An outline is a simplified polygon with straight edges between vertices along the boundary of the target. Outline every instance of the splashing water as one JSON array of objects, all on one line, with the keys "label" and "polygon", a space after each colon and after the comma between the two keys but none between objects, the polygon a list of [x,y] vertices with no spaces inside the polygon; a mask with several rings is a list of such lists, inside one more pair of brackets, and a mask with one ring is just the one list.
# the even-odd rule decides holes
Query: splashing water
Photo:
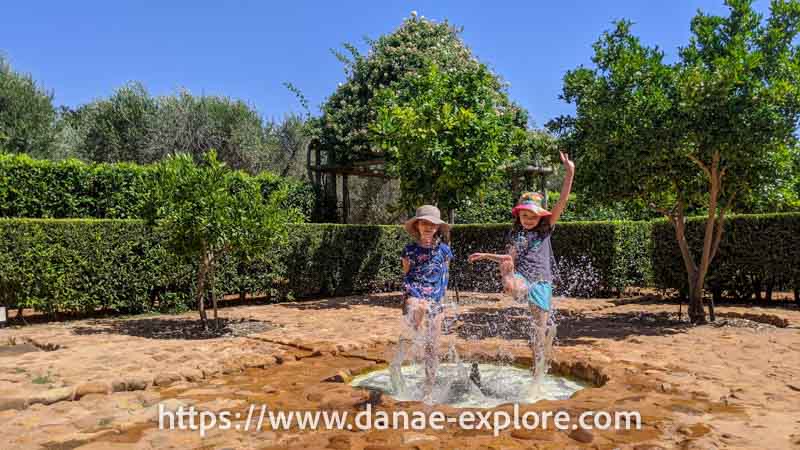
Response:
[{"label": "splashing water", "polygon": [[[490,408],[506,403],[531,403],[541,400],[557,400],[568,399],[573,393],[586,387],[586,384],[563,377],[545,376],[535,384],[538,388],[535,392],[531,390],[534,379],[529,369],[506,365],[488,364],[472,364],[442,363],[439,367],[431,399],[433,403],[446,404],[457,407],[469,407]],[[425,372],[417,365],[408,365],[399,369],[401,377],[405,383],[403,391],[398,392],[390,369],[377,370],[354,378],[351,382],[351,386],[382,391],[401,401],[410,401],[419,400],[424,397]],[[472,375],[479,372],[479,383]]]},{"label": "splashing water", "polygon": [[[446,296],[442,301],[442,311],[435,321],[427,314],[417,327],[408,315],[403,317],[403,332],[393,353],[389,356],[390,364],[388,369],[355,378],[352,385],[378,389],[402,400],[421,400],[429,404],[444,403],[459,406],[489,407],[508,402],[531,402],[543,399],[563,399],[583,387],[580,383],[548,374],[556,343],[558,314],[555,308],[545,315],[538,308],[529,306],[526,298],[514,299],[513,303],[458,312],[458,304]],[[588,258],[562,259],[558,265],[552,260],[555,278],[554,296],[581,296],[597,291],[600,279]],[[474,341],[495,338],[504,339],[494,358],[496,364],[481,364],[462,360],[455,345],[458,338]],[[514,349],[522,346],[529,350],[532,357],[532,366],[526,370],[514,365]],[[496,266],[484,265],[485,269],[496,273]],[[492,286],[487,285],[485,290],[497,292]],[[558,297],[553,297],[553,305],[557,305]]]},{"label": "splashing water", "polygon": [[[415,324],[412,311],[403,317],[403,331],[394,350],[388,372],[392,392],[397,395],[422,400],[429,404],[433,404],[443,390],[449,389],[449,377],[443,377],[439,370],[442,363],[452,364],[463,369],[460,358],[455,346],[455,339],[449,336],[458,316],[456,304],[445,297],[441,302],[442,311],[434,316],[425,312],[419,323]],[[414,373],[423,373],[421,377],[414,377],[413,381],[406,377],[407,369],[403,366],[408,360],[411,364]],[[440,355],[439,351],[443,343],[448,349]]]}]

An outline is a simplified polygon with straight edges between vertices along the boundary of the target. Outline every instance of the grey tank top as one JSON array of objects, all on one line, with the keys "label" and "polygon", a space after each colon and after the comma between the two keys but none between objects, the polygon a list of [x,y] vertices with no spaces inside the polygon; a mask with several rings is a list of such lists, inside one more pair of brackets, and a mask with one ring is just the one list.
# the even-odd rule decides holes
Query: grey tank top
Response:
[{"label": "grey tank top", "polygon": [[553,283],[552,264],[553,253],[551,243],[551,238],[553,227],[545,226],[530,231],[524,230],[511,233],[511,245],[516,253],[515,262],[515,270],[523,276],[529,282],[543,282]]}]

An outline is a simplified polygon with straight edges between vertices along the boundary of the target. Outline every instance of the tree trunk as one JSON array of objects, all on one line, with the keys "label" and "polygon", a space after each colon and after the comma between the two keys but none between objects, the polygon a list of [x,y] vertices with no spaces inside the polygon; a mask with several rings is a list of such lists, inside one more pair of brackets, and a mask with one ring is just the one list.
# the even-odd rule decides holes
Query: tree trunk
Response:
[{"label": "tree trunk", "polygon": [[217,298],[215,290],[215,273],[214,258],[213,253],[210,259],[208,275],[209,279],[208,286],[213,307],[213,313],[214,325],[215,329],[219,329],[218,311]]},{"label": "tree trunk", "polygon": [[771,302],[772,300],[772,296],[775,282],[773,277],[766,282],[765,287],[765,301],[767,302]]},{"label": "tree trunk", "polygon": [[719,205],[719,198],[722,191],[722,182],[726,169],[720,167],[721,156],[719,151],[714,151],[710,168],[698,159],[692,158],[695,163],[702,168],[709,180],[709,204],[705,227],[702,252],[699,265],[695,265],[685,237],[684,205],[682,200],[678,201],[677,228],[680,232],[678,237],[688,274],[690,287],[690,302],[689,313],[692,323],[701,324],[706,322],[705,311],[703,304],[703,292],[705,279],[709,271],[710,263],[714,258],[719,248],[724,227],[724,220],[725,212],[732,204],[735,194],[731,194],[725,206]]},{"label": "tree trunk", "polygon": [[715,322],[715,301],[713,293],[712,296],[711,300],[709,304],[709,318],[710,322]]},{"label": "tree trunk", "polygon": [[682,201],[679,201],[676,207],[676,213],[669,218],[675,229],[676,237],[684,263],[687,275],[688,293],[688,313],[690,320],[693,324],[705,323],[705,311],[702,301],[704,276],[701,277],[700,269],[695,263],[686,239],[685,232],[685,226],[684,205]]},{"label": "tree trunk", "polygon": [[706,319],[705,308],[703,302],[703,288],[702,283],[699,278],[699,275],[696,271],[691,278],[693,279],[690,286],[689,300],[688,313],[691,323],[696,324],[702,324],[706,323]]},{"label": "tree trunk", "polygon": [[763,302],[761,285],[761,280],[756,277],[755,276],[752,280],[752,284],[753,290],[755,296],[755,300],[758,304]]},{"label": "tree trunk", "polygon": [[207,315],[205,309],[205,300],[204,302],[206,276],[208,268],[208,257],[204,249],[201,257],[200,266],[198,272],[196,299],[197,299],[200,317],[203,329],[207,330]]},{"label": "tree trunk", "polygon": [[712,300],[715,304],[721,301],[722,299],[722,290],[721,286],[717,285],[712,288]]},{"label": "tree trunk", "polygon": [[239,299],[240,303],[244,303],[246,299],[246,293],[245,291],[241,291],[239,294]]}]

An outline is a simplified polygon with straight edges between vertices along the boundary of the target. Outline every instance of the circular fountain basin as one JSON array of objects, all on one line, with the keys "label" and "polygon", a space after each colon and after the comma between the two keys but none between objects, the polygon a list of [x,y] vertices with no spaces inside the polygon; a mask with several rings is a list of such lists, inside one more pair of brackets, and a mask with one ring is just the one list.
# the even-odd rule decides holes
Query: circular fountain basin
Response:
[{"label": "circular fountain basin", "polygon": [[[575,392],[590,386],[590,384],[561,376],[546,375],[536,383],[530,369],[508,365],[492,364],[444,363],[439,365],[435,383],[431,397],[425,400],[433,403],[465,408],[490,408],[507,403],[533,403],[540,400],[561,400],[570,398]],[[355,377],[350,382],[351,386],[380,391],[402,401],[422,401],[424,397],[423,389],[425,378],[424,366],[415,364],[401,367],[399,375],[386,368],[368,372]]]}]

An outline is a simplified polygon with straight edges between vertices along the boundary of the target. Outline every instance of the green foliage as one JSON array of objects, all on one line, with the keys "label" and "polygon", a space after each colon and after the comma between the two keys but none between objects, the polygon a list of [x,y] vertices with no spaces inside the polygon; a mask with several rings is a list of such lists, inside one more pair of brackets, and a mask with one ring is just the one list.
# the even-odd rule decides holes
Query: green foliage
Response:
[{"label": "green foliage", "polygon": [[448,71],[432,66],[418,73],[408,75],[392,88],[380,91],[375,99],[378,116],[371,129],[376,144],[386,152],[389,172],[400,178],[401,205],[409,209],[425,203],[437,204],[444,209],[455,209],[467,199],[478,195],[490,179],[497,174],[497,168],[510,157],[509,148],[526,140],[525,123],[519,124],[516,109],[506,109],[508,100],[498,81],[484,65],[478,65],[472,70],[465,69]]},{"label": "green foliage", "polygon": [[[800,51],[792,43],[800,31],[800,0],[773,0],[767,20],[752,9],[752,0],[726,0],[730,15],[721,17],[698,13],[692,21],[690,44],[680,49],[678,62],[665,65],[661,49],[645,47],[630,31],[631,22],[619,21],[613,31],[604,33],[594,46],[594,69],[580,68],[566,73],[562,98],[576,104],[576,116],[556,119],[549,126],[564,133],[564,143],[576,155],[578,193],[595,204],[633,199],[659,210],[672,222],[691,284],[689,314],[694,324],[706,321],[702,295],[704,280],[715,257],[726,211],[743,206],[733,202],[737,198],[748,200],[771,194],[773,199],[793,202],[786,194],[793,194],[792,153],[797,141],[795,132],[800,116]],[[687,252],[682,234],[686,215],[701,211],[707,213],[704,241],[701,253]]]},{"label": "green foliage", "polygon": [[54,161],[33,159],[26,155],[0,155],[0,217],[57,218],[93,217],[98,218],[140,218],[146,189],[146,182],[152,173],[151,168],[132,164],[86,164],[76,160]]},{"label": "green foliage", "polygon": [[[62,114],[60,138],[62,147],[75,145],[74,154],[84,160],[96,162],[133,162],[141,164],[156,162],[170,155],[185,153],[192,155],[196,162],[200,162],[206,152],[213,148],[217,150],[220,159],[233,168],[255,173],[266,169],[270,160],[269,132],[258,113],[244,101],[216,96],[194,96],[185,91],[170,96],[152,97],[140,83],[131,83],[119,88],[110,98],[98,100]],[[58,152],[71,154],[66,148]]]},{"label": "green foliage", "polygon": [[308,224],[294,228],[289,235],[289,245],[282,257],[286,264],[286,272],[283,290],[295,296],[330,295],[345,295],[365,292],[395,290],[400,287],[401,279],[400,256],[403,246],[409,242],[409,237],[402,228],[397,226],[363,225]]},{"label": "green foliage", "polygon": [[314,127],[321,146],[332,151],[332,163],[346,163],[352,161],[373,159],[379,153],[373,148],[368,135],[368,125],[376,119],[377,113],[371,102],[381,89],[389,88],[408,74],[422,70],[432,62],[444,70],[461,67],[474,67],[477,63],[459,38],[457,30],[446,22],[437,23],[419,18],[414,15],[404,21],[399,29],[374,41],[369,41],[370,47],[368,55],[364,56],[352,44],[344,45],[350,53],[349,57],[337,52],[336,56],[344,63],[347,78],[322,106],[322,116],[315,120]]},{"label": "green foliage", "polygon": [[49,313],[82,313],[106,310],[129,313],[135,313],[163,307],[163,302],[156,301],[168,292],[185,302],[191,281],[189,274],[191,267],[181,262],[160,244],[163,237],[150,233],[141,221],[119,220],[85,220],[0,219],[0,303],[10,307],[32,308]]},{"label": "green foliage", "polygon": [[268,166],[270,170],[284,177],[290,176],[300,179],[308,179],[308,170],[306,166],[307,158],[306,148],[309,144],[311,132],[309,128],[309,123],[300,116],[289,114],[280,122],[268,122],[266,131],[268,144],[270,151],[268,155],[269,159]]},{"label": "green foliage", "polygon": [[[720,246],[716,264],[711,268],[707,280],[707,287],[718,287],[725,290],[735,290],[743,276],[775,281],[776,285],[788,289],[793,289],[800,286],[800,237],[797,231],[800,227],[800,213],[783,214],[740,215],[729,218]],[[687,279],[679,251],[674,244],[674,228],[665,221],[656,221],[652,228],[654,284],[661,288],[687,289]],[[696,252],[701,248],[704,222],[700,217],[688,219],[686,237],[691,249]]]},{"label": "green foliage", "polygon": [[[197,261],[197,281],[195,293],[200,309],[200,316],[205,325],[204,298],[209,287],[213,294],[217,268],[229,257],[245,262],[250,262],[250,256],[256,253],[265,256],[263,249],[278,247],[285,238],[287,224],[300,221],[300,211],[281,207],[287,193],[281,189],[274,190],[269,197],[262,197],[260,184],[242,172],[232,171],[217,159],[215,150],[206,152],[203,165],[196,165],[191,156],[183,154],[169,158],[156,166],[154,179],[148,191],[148,199],[144,214],[149,224],[168,237],[165,242],[166,246],[185,261]],[[215,320],[217,316],[217,298],[212,295]]]},{"label": "green foliage", "polygon": [[[605,221],[609,220],[620,221],[637,221],[650,220],[658,217],[658,213],[650,208],[639,200],[622,200],[611,203],[605,202],[597,204],[593,204],[587,201],[584,196],[573,193],[570,196],[569,205],[562,215],[562,219],[568,221]],[[557,192],[550,192],[548,195],[549,204],[555,204],[561,195]]]},{"label": "green foliage", "polygon": [[53,95],[42,88],[28,75],[24,75],[13,71],[8,62],[0,54],[0,147],[11,153],[27,153],[42,157],[48,156],[55,137],[56,130],[54,126],[56,115],[52,102]]},{"label": "green foliage", "polygon": [[97,100],[65,114],[65,120],[69,125],[78,130],[80,136],[76,153],[83,159],[95,162],[133,162],[142,164],[154,161],[146,152],[152,128],[159,122],[157,100],[149,95],[144,86],[139,83],[130,83],[116,90],[114,94],[107,99]]},{"label": "green foliage", "polygon": [[692,35],[689,45],[681,49],[679,62],[665,65],[661,50],[644,46],[630,32],[631,23],[624,21],[618,22],[614,31],[605,33],[594,46],[596,69],[582,68],[567,72],[562,98],[576,104],[576,116],[559,118],[550,126],[566,133],[565,142],[575,151],[578,167],[576,186],[594,202],[611,202],[624,198],[636,198],[666,209],[672,208],[677,200],[685,201],[688,207],[708,205],[707,177],[692,158],[710,167],[715,151],[721,154],[720,170],[726,170],[719,199],[729,199],[735,194],[745,196],[777,181],[786,165],[786,150],[795,140],[794,132],[800,113],[800,56],[791,43],[800,22],[800,3],[777,1],[772,4],[772,13],[765,23],[752,9],[748,0],[727,1],[731,13],[729,17],[709,16],[701,13],[692,20]]},{"label": "green foliage", "polygon": [[[85,313],[100,310],[133,313],[155,310],[180,311],[196,305],[191,298],[196,291],[199,262],[179,256],[168,243],[175,239],[170,230],[154,230],[137,220],[100,220],[0,219],[0,304],[11,308],[24,307],[52,313]],[[400,226],[291,224],[285,241],[253,248],[248,252],[232,252],[221,256],[210,288],[218,295],[244,293],[260,295],[269,294],[275,299],[397,290],[401,287],[402,274],[398,257],[410,238]],[[649,279],[649,247],[645,241],[650,235],[649,223],[598,222],[572,224],[560,223],[554,237],[555,251],[565,279],[581,282],[581,272],[591,270],[594,280],[582,293],[593,294],[620,289],[632,283],[647,283]],[[503,250],[509,225],[454,226],[451,244],[456,255],[450,285],[465,290],[498,291],[497,267],[466,264],[466,256],[472,252]]]},{"label": "green foliage", "polygon": [[266,169],[269,156],[264,125],[260,116],[255,109],[243,101],[217,96],[194,96],[184,90],[175,95],[160,97],[157,101],[157,121],[151,131],[146,148],[148,161],[156,161],[178,153],[189,153],[197,163],[202,161],[204,154],[214,148],[219,159],[232,169],[243,170],[254,174]]},{"label": "green foliage", "polygon": [[287,197],[284,190],[273,190],[267,198],[262,197],[260,185],[244,173],[232,171],[217,159],[216,152],[212,150],[206,154],[204,163],[197,166],[189,155],[180,155],[169,158],[155,167],[155,175],[149,191],[148,204],[144,214],[147,220],[170,235],[170,245],[178,254],[194,257],[205,253],[222,254],[234,249],[241,251],[276,243],[282,235],[286,223],[297,222],[300,217],[299,211],[283,208],[280,203]]},{"label": "green foliage", "polygon": [[456,214],[456,223],[461,224],[509,223],[512,220],[511,211],[516,201],[511,191],[510,181],[506,180],[502,180],[497,182],[491,183],[479,194],[463,202]]},{"label": "green foliage", "polygon": [[[154,176],[154,166],[143,166],[126,163],[104,164],[87,164],[75,160],[55,161],[33,159],[25,155],[0,154],[0,217],[55,218],[141,218],[148,188]],[[309,183],[289,178],[283,178],[265,171],[252,179],[262,184],[261,191],[265,198],[276,192],[287,192],[280,201],[283,207],[300,211],[306,219],[310,216],[314,200],[314,192]]]},{"label": "green foliage", "polygon": [[502,81],[474,57],[459,36],[460,31],[446,22],[438,23],[411,15],[397,30],[374,41],[368,41],[370,49],[365,57],[352,45],[345,46],[351,55],[336,54],[345,65],[347,79],[323,105],[323,114],[311,123],[318,146],[328,152],[328,163],[341,164],[384,157],[389,171],[400,178],[401,188],[400,210],[414,207],[423,202],[434,203],[445,209],[452,209],[477,196],[496,173],[498,166],[507,163],[511,154],[523,154],[541,146],[539,136],[526,136],[527,113],[509,100]]}]

